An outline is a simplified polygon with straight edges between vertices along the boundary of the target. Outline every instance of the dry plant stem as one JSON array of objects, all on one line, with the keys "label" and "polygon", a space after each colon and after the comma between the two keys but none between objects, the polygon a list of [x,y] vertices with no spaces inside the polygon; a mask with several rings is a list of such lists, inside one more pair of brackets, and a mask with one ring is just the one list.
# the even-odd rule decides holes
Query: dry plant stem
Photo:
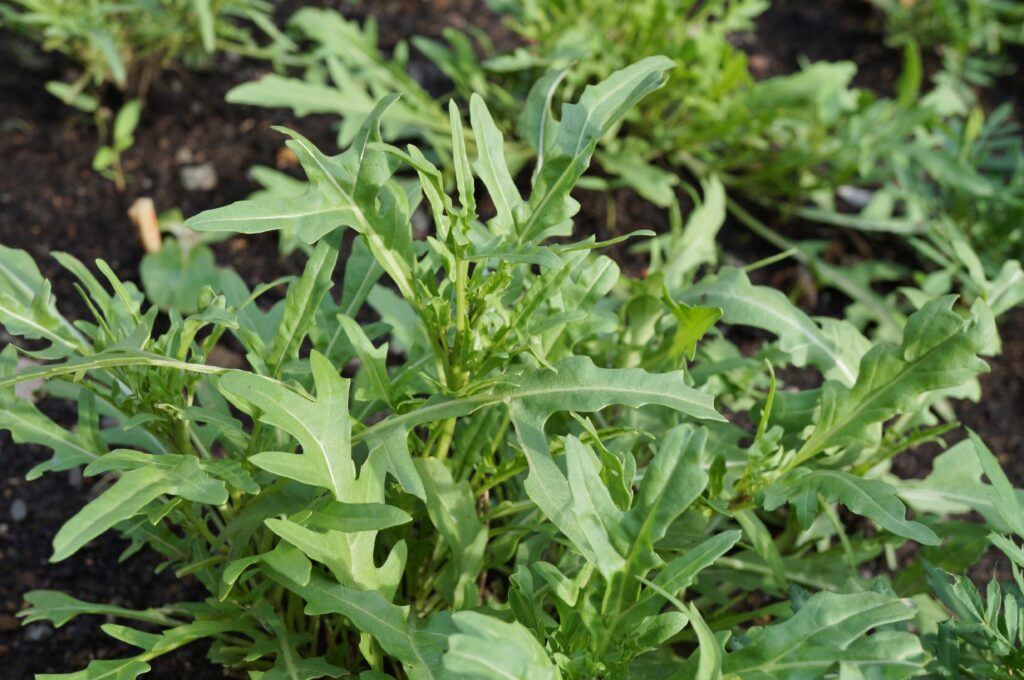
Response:
[{"label": "dry plant stem", "polygon": [[139,197],[128,210],[128,215],[134,226],[136,234],[146,253],[155,253],[161,249],[162,242],[154,202],[150,197]]}]

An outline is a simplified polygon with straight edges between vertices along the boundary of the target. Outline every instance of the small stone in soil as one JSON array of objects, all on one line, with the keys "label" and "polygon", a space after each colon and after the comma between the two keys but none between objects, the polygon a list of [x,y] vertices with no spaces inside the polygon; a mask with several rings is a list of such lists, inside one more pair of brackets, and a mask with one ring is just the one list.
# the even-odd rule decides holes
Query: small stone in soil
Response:
[{"label": "small stone in soil", "polygon": [[218,179],[216,171],[212,163],[207,162],[199,165],[188,166],[184,166],[179,169],[179,174],[183,187],[188,191],[208,191],[214,189],[217,185]]},{"label": "small stone in soil", "polygon": [[27,640],[31,642],[39,642],[49,637],[53,633],[53,629],[49,624],[41,623],[36,623],[29,626],[25,629],[24,635]]},{"label": "small stone in soil", "polygon": [[10,507],[10,517],[14,522],[19,523],[25,520],[28,515],[28,507],[24,500],[19,498],[14,500]]},{"label": "small stone in soil", "polygon": [[79,467],[68,470],[68,483],[71,488],[76,489],[82,489],[84,481],[82,469]]},{"label": "small stone in soil", "polygon": [[194,163],[194,157],[192,151],[187,147],[180,147],[175,154],[175,162],[180,165],[186,165]]},{"label": "small stone in soil", "polygon": [[0,632],[11,632],[20,628],[20,622],[14,616],[7,614],[0,614]]}]

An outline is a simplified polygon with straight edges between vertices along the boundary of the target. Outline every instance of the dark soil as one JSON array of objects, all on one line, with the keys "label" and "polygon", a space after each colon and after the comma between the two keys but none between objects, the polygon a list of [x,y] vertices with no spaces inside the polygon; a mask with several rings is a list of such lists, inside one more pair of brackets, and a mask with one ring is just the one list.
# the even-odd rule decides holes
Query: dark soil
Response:
[{"label": "dark soil", "polygon": [[[23,58],[27,46],[6,33],[0,35],[0,177],[0,244],[29,250],[52,281],[63,311],[74,319],[88,316],[68,277],[48,255],[53,250],[69,251],[87,263],[102,256],[123,279],[136,280],[141,252],[126,216],[127,207],[139,196],[153,197],[159,210],[179,207],[186,216],[243,198],[258,187],[246,174],[253,164],[275,165],[283,140],[268,127],[278,124],[293,126],[328,151],[335,147],[331,120],[319,116],[294,120],[289,112],[228,105],[222,100],[227,89],[265,73],[267,65],[227,58],[206,72],[166,71],[154,84],[134,145],[124,158],[130,181],[124,193],[90,169],[97,138],[90,119],[62,106],[41,88],[45,81],[66,76],[72,65],[48,54]],[[116,561],[125,544],[112,536],[98,539],[69,561],[49,565],[50,541],[61,524],[91,498],[98,480],[55,474],[27,484],[23,474],[50,454],[36,446],[14,446],[5,432],[0,435],[0,456],[6,469],[0,487],[0,639],[0,677],[23,680],[38,672],[68,672],[84,667],[89,660],[127,655],[131,651],[102,634],[96,621],[79,619],[56,631],[44,624],[19,629],[13,615],[25,606],[20,596],[28,589],[57,589],[85,599],[139,608],[203,596],[196,584],[152,572],[159,559],[142,553],[121,564]],[[851,59],[862,65],[856,83],[888,94],[900,67],[900,54],[882,45],[880,19],[863,0],[808,2],[780,2],[759,21],[757,37],[742,43],[759,77],[795,70],[802,55],[814,59]],[[990,362],[994,370],[982,380],[985,398],[977,404],[960,404],[957,411],[966,424],[982,433],[1017,483],[1024,483],[1024,444],[1021,424],[1024,396],[1024,313],[1017,311],[1004,323],[1004,354]],[[296,0],[279,4],[280,20],[300,5],[335,7],[352,17],[375,16],[385,50],[413,34],[439,37],[444,27],[481,27],[500,46],[515,40],[480,0],[383,0],[361,3]],[[274,236],[258,235],[217,245],[218,262],[235,267],[249,285],[301,270],[300,259],[280,259]],[[582,196],[581,224],[604,238],[641,228],[664,229],[665,216],[623,190],[614,196],[616,224],[608,223],[604,198]],[[827,292],[813,296],[802,268],[786,263],[754,272],[760,282],[801,291],[801,302],[814,313],[834,313],[844,302]],[[194,645],[155,662],[150,678],[207,680],[224,676],[205,660],[203,646]],[[727,225],[721,239],[730,261],[750,263],[774,252],[739,226]],[[210,191],[185,191],[179,169],[209,162],[216,169],[218,184]],[[835,236],[834,257],[867,256],[855,236]],[[624,244],[610,251],[630,274],[642,274],[642,264]],[[66,425],[74,420],[59,404],[43,403],[46,412]],[[20,499],[29,507],[28,517],[17,523],[10,517],[11,504]],[[438,86],[437,74],[425,68],[422,75],[432,89]]]},{"label": "dark soil", "polygon": [[755,32],[743,38],[739,44],[750,54],[750,65],[755,75],[762,78],[790,73],[799,69],[803,61],[853,61],[859,66],[854,85],[872,89],[884,95],[891,95],[901,68],[901,53],[884,45],[884,14],[866,0],[821,0],[817,2],[801,2],[797,0],[785,0],[772,3],[772,7],[758,18]]},{"label": "dark soil", "polygon": [[[72,279],[48,256],[51,251],[68,251],[90,265],[95,258],[104,258],[121,277],[135,281],[142,252],[126,214],[129,206],[140,196],[152,197],[159,211],[177,207],[187,216],[243,198],[258,187],[246,175],[254,164],[273,165],[282,137],[268,129],[271,125],[291,123],[319,143],[333,136],[324,120],[290,121],[278,112],[227,105],[223,96],[229,88],[258,75],[248,62],[223,62],[210,72],[167,71],[151,87],[146,110],[136,134],[136,144],[123,156],[130,183],[124,193],[90,168],[97,141],[92,121],[57,103],[41,86],[44,81],[61,76],[67,65],[60,59],[45,59],[40,69],[9,68],[0,72],[0,118],[7,132],[0,136],[0,156],[7,171],[0,173],[0,235],[5,246],[25,249],[37,259],[44,275],[53,280],[55,293],[69,316],[80,317],[89,314],[72,287]],[[234,266],[250,284],[266,275],[296,271],[278,262],[275,238],[257,235],[247,240],[244,249],[221,243],[218,254],[222,262]],[[216,186],[210,191],[185,191],[180,178],[181,167],[211,163],[218,177]]]}]

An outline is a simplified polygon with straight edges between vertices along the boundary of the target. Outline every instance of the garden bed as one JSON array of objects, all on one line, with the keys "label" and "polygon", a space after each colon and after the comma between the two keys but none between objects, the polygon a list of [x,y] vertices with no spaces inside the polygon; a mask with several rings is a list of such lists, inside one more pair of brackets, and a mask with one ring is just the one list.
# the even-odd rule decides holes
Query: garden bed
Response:
[{"label": "garden bed", "polygon": [[[334,148],[332,121],[324,117],[295,118],[287,112],[227,104],[223,96],[231,87],[253,79],[267,67],[247,60],[223,58],[210,72],[169,71],[153,87],[146,115],[124,160],[129,182],[124,193],[91,170],[96,136],[87,119],[58,104],[39,85],[71,67],[61,59],[34,53],[30,60],[10,58],[29,47],[6,34],[0,34],[0,57],[7,67],[0,73],[0,159],[0,243],[32,253],[53,285],[63,312],[73,319],[88,316],[70,277],[46,256],[53,250],[67,251],[86,262],[103,257],[123,279],[137,281],[141,252],[125,213],[136,197],[151,196],[159,209],[179,208],[187,216],[244,198],[258,187],[245,173],[255,164],[273,165],[281,158],[282,138],[268,127],[281,124],[296,128],[325,150]],[[158,558],[145,552],[121,564],[116,560],[127,543],[107,534],[68,561],[49,565],[52,535],[107,481],[68,473],[52,474],[31,483],[23,481],[27,470],[48,456],[40,447],[14,445],[6,433],[0,435],[4,477],[0,494],[0,568],[7,577],[0,580],[0,663],[6,679],[21,680],[36,672],[68,672],[82,667],[91,659],[114,658],[127,652],[99,631],[93,620],[80,619],[56,631],[43,622],[20,628],[13,617],[23,606],[21,595],[32,588],[62,590],[84,599],[138,608],[202,596],[200,586],[167,573],[153,574]],[[890,89],[899,67],[899,54],[881,47],[878,22],[859,2],[831,2],[827,10],[804,8],[793,2],[762,17],[760,38],[744,48],[753,51],[752,64],[767,76],[796,68],[797,48],[813,58],[853,58],[861,67],[862,85]],[[993,371],[981,379],[984,395],[979,404],[959,403],[957,415],[989,444],[1016,485],[1024,484],[1024,312],[1017,310],[1002,321],[1003,354],[989,361]],[[413,0],[357,5],[339,3],[341,11],[378,18],[385,48],[410,35],[438,34],[442,26],[479,25],[502,40],[510,40],[496,19],[475,2],[437,1],[429,12]],[[281,275],[302,273],[302,259],[279,257],[276,238],[266,235],[231,238],[215,247],[219,263],[234,267],[250,287]],[[223,677],[221,671],[205,660],[205,646],[198,643],[159,661],[149,676],[157,680],[188,677],[197,680]],[[720,236],[729,260],[750,263],[776,252],[737,224],[727,223]],[[618,222],[625,230],[667,227],[663,213],[646,207],[634,209],[630,192],[619,192]],[[870,239],[867,255],[836,230],[831,251],[836,263],[899,250],[883,238]],[[575,227],[607,239],[603,201],[580,195],[585,207]],[[786,261],[756,271],[755,281],[790,289],[800,277],[799,266]],[[212,167],[216,174],[215,187],[189,191],[181,183],[183,168]],[[924,476],[930,469],[927,450],[903,455],[898,462],[905,476]],[[813,314],[842,310],[843,299],[825,295],[802,301]],[[58,401],[44,400],[39,406],[59,423],[70,426],[76,416]],[[623,249],[612,251],[629,271],[640,268]],[[839,25],[838,39],[822,31],[825,25]]]}]

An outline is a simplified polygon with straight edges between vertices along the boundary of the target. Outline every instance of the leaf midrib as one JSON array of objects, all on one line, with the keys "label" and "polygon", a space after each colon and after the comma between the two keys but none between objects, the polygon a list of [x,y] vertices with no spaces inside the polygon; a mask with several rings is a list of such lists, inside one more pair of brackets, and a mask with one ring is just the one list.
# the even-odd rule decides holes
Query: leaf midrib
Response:
[{"label": "leaf midrib", "polygon": [[[888,380],[884,381],[881,385],[872,385],[872,394],[859,405],[833,424],[826,432],[819,436],[817,430],[797,454],[795,460],[800,460],[824,450],[823,444],[827,442],[834,434],[849,426],[859,415],[870,409],[872,404],[887,396],[892,386],[913,375],[917,369],[933,356],[937,352],[962,335],[963,326],[959,331],[951,335],[920,356],[912,362],[905,364],[905,368]],[[902,344],[898,348],[902,356],[904,352]],[[850,390],[851,392],[856,387],[856,383]]]},{"label": "leaf midrib", "polygon": [[[857,376],[834,349],[833,349],[805,324],[796,321],[790,316],[775,311],[770,305],[758,306],[746,298],[726,291],[711,291],[709,292],[702,292],[701,296],[718,296],[733,300],[737,300],[746,305],[757,306],[759,311],[767,314],[777,319],[785,325],[796,330],[812,344],[822,350],[833,362],[835,366],[841,370],[844,376],[853,383]],[[813,320],[808,319],[815,331],[819,331],[813,324]]]},{"label": "leaf midrib", "polygon": [[[545,388],[539,388],[506,394],[487,393],[454,399],[422,407],[412,411],[389,418],[361,432],[352,435],[353,442],[376,436],[390,428],[404,424],[415,425],[429,422],[434,419],[429,413],[436,412],[444,412],[461,403],[475,406],[472,410],[495,403],[509,403],[541,396],[566,392],[610,392],[616,394],[635,394],[662,398],[666,395],[660,395],[651,390],[643,390],[619,387],[611,387],[605,384],[596,386],[576,386]],[[705,419],[723,421],[726,420],[712,408],[697,401],[675,396],[669,396],[672,401],[681,402],[709,412],[714,416],[696,416]],[[611,400],[610,405],[618,402]],[[696,394],[704,394],[695,390]]]}]

